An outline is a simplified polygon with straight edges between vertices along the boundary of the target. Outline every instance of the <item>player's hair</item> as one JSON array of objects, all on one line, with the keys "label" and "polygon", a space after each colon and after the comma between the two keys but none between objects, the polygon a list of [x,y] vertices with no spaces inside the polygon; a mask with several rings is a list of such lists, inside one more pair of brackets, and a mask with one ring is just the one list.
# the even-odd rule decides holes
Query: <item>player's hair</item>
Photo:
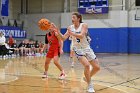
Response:
[{"label": "player's hair", "polygon": [[78,22],[82,23],[82,15],[80,13],[76,12],[75,12],[73,13],[72,14],[72,15],[76,15],[78,19],[79,17],[80,19],[80,21]]}]

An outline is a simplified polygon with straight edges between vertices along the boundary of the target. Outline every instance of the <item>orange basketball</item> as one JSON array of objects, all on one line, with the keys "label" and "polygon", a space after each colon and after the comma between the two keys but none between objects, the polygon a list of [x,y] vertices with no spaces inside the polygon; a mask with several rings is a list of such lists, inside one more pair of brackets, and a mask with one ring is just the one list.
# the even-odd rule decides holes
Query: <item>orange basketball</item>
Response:
[{"label": "orange basketball", "polygon": [[48,30],[51,26],[51,24],[48,19],[44,18],[43,18],[39,20],[38,23],[39,28],[43,31]]}]

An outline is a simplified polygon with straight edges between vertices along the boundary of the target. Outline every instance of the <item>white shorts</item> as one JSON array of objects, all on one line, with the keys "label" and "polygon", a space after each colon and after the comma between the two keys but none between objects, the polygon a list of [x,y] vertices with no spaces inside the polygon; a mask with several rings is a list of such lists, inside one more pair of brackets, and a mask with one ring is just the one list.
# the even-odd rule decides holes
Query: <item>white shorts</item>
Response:
[{"label": "white shorts", "polygon": [[92,49],[77,49],[75,50],[74,50],[77,57],[84,56],[86,57],[88,61],[90,61],[96,59],[96,55],[94,53]]}]

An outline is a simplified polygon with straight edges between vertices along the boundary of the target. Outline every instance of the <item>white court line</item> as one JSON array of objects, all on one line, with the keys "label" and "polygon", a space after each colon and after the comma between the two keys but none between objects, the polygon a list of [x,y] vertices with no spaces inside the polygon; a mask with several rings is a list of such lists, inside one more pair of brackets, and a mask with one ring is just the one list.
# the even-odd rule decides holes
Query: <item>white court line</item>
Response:
[{"label": "white court line", "polygon": [[[128,92],[121,89],[116,88],[115,89],[113,85],[113,87],[105,85],[106,84],[99,84],[95,83],[93,84],[104,86],[108,88],[106,89],[110,88],[121,91],[125,93],[129,93]],[[105,90],[104,87],[103,90]],[[99,90],[100,90],[100,89],[99,88]]]},{"label": "white court line", "polygon": [[[18,77],[15,76],[15,79],[9,80],[4,81],[0,82],[0,84],[3,83],[7,83],[18,80]],[[7,77],[9,77],[8,75]]]}]

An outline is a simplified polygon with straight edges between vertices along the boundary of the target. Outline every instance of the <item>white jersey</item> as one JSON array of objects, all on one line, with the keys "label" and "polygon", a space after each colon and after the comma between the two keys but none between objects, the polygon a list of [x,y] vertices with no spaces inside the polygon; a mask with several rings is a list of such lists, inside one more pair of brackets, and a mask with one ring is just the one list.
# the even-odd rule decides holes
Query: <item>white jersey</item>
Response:
[{"label": "white jersey", "polygon": [[[77,38],[73,36],[72,37],[72,41],[74,49],[89,49],[90,47],[89,42],[87,40],[86,34],[82,39]],[[81,33],[82,27],[82,25],[85,23],[80,23],[80,25],[78,29],[75,29],[74,25],[71,25],[70,27],[71,31],[77,34]]]}]

